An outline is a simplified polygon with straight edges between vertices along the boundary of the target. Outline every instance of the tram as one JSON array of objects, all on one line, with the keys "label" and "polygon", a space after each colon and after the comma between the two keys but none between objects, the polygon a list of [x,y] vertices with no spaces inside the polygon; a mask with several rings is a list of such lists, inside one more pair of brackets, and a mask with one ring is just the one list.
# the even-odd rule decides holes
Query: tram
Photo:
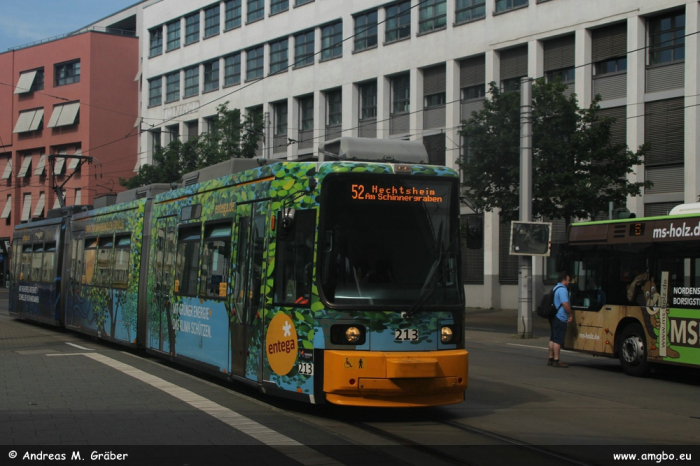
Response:
[{"label": "tram", "polygon": [[[183,185],[175,189],[151,186],[149,194],[119,193],[117,204],[61,217],[65,238],[56,237],[55,259],[35,234],[46,220],[18,226],[13,239],[14,268],[10,305],[15,317],[29,319],[49,308],[55,325],[135,348],[219,377],[251,385],[266,393],[309,402],[357,406],[411,407],[463,402],[468,379],[468,354],[464,347],[464,294],[461,280],[458,175],[449,168],[426,165],[427,154],[421,143],[342,138],[325,143],[317,161],[279,162],[236,159],[183,176]],[[40,291],[34,270],[23,275],[24,265],[52,261],[55,293]],[[34,306],[29,313],[23,305],[29,300]]]}]

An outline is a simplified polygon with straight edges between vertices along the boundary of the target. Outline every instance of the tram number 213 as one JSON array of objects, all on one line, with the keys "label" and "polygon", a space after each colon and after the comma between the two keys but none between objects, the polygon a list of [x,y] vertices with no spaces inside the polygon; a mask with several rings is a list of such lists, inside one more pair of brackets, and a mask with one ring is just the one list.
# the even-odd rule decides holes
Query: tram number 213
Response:
[{"label": "tram number 213", "polygon": [[313,375],[313,365],[312,363],[304,362],[300,362],[298,366],[298,371],[300,374],[309,376]]},{"label": "tram number 213", "polygon": [[395,332],[395,341],[415,341],[419,339],[419,334],[418,329],[396,329]]}]

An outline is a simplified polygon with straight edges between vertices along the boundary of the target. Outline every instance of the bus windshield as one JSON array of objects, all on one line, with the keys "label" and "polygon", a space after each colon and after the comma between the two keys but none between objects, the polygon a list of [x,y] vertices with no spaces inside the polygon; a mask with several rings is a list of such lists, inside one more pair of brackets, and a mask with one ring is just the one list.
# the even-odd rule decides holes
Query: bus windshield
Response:
[{"label": "bus windshield", "polygon": [[354,174],[332,174],[324,182],[322,196],[319,273],[322,296],[329,305],[356,307],[377,306],[403,306],[409,309],[418,302],[428,310],[435,306],[458,305],[464,301],[460,277],[458,203],[456,180],[411,176]]}]

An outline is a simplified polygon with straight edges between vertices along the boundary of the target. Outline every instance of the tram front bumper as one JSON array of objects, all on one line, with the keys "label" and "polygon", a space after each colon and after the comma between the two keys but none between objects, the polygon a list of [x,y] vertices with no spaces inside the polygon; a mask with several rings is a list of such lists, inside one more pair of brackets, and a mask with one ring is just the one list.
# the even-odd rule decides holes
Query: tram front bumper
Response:
[{"label": "tram front bumper", "polygon": [[468,352],[464,350],[453,350],[422,352],[383,352],[326,350],[324,354],[324,389],[327,401],[335,404],[361,406],[425,406],[456,403],[463,401],[468,382]]}]

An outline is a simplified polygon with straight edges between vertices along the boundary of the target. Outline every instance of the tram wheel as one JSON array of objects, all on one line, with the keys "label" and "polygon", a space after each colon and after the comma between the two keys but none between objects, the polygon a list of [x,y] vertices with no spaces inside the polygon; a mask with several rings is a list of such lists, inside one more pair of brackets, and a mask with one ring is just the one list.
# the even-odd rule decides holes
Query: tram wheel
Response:
[{"label": "tram wheel", "polygon": [[645,334],[642,325],[635,323],[626,326],[623,330],[621,340],[619,351],[619,357],[623,370],[627,375],[636,376],[643,376],[649,373],[650,366],[647,359],[646,342]]}]

